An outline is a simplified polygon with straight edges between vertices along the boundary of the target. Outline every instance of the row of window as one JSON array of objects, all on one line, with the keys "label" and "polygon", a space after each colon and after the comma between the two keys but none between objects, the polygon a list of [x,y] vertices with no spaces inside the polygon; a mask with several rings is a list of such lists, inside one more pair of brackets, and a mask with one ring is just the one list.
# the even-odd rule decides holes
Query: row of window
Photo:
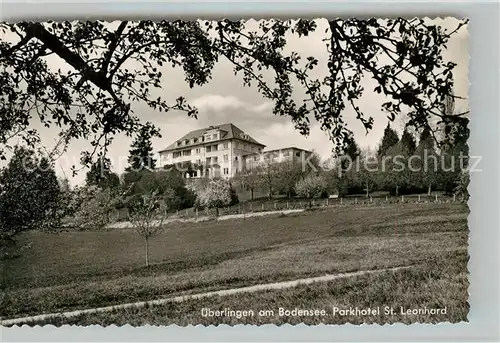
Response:
[{"label": "row of window", "polygon": [[[241,149],[241,148],[246,151],[259,152],[261,152],[261,149],[256,147],[257,146],[251,146],[246,144],[236,143],[235,146],[237,149]],[[173,158],[177,158],[183,156],[191,156],[192,152],[192,150],[184,150],[181,152],[174,152],[173,154]],[[208,153],[212,152],[219,151],[219,147],[216,143],[215,145],[206,146],[205,148],[205,152]],[[229,149],[229,143],[226,143],[222,144],[222,150],[226,150]],[[194,149],[194,154],[200,154],[202,150],[202,148],[198,148]],[[287,151],[285,156],[289,156]]]},{"label": "row of window", "polygon": [[212,135],[206,135],[199,138],[194,138],[191,140],[187,139],[183,141],[178,141],[177,144],[178,147],[182,146],[184,142],[184,145],[195,144],[199,143],[200,142],[216,140],[220,137],[219,136],[218,134],[214,134]]}]

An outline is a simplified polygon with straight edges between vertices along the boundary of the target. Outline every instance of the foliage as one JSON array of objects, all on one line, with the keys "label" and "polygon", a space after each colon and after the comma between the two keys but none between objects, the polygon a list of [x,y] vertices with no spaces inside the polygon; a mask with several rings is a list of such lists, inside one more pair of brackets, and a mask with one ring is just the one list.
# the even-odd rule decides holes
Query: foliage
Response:
[{"label": "foliage", "polygon": [[400,194],[400,190],[403,189],[411,184],[412,173],[409,167],[409,157],[406,149],[400,141],[394,146],[388,149],[384,157],[386,161],[382,161],[382,168],[381,172],[383,173],[382,184],[397,196]]},{"label": "foliage", "polygon": [[380,171],[380,164],[376,156],[372,155],[368,151],[364,151],[361,155],[362,155],[360,160],[359,167],[356,173],[357,186],[365,190],[366,197],[369,197],[371,192],[377,187],[381,184],[381,180],[382,174]]},{"label": "foliage", "polygon": [[73,226],[78,229],[86,231],[101,230],[105,228],[112,220],[112,215],[116,207],[117,198],[117,194],[108,188],[102,189],[93,185],[80,187],[75,190],[72,204],[69,206],[74,209],[73,222]]},{"label": "foliage", "polygon": [[407,128],[406,127],[403,131],[401,138],[401,144],[405,151],[408,156],[412,156],[415,152],[416,148],[416,144],[415,139],[411,133],[409,132]]},{"label": "foliage", "polygon": [[[172,103],[165,102],[159,94],[166,65],[183,69],[186,81],[191,88],[208,83],[216,63],[224,60],[233,66],[236,75],[242,77],[244,85],[255,85],[262,96],[274,103],[273,114],[287,116],[302,135],[310,133],[310,118],[314,118],[337,146],[338,152],[342,151],[351,132],[347,127],[342,114],[350,106],[367,131],[372,128],[374,119],[361,111],[358,104],[364,92],[361,82],[362,78],[372,78],[377,83],[372,91],[384,94],[388,100],[382,106],[392,120],[403,111],[408,114],[410,126],[425,127],[432,118],[448,123],[459,121],[463,114],[448,115],[443,109],[444,98],[452,96],[454,63],[445,61],[443,54],[450,37],[469,21],[463,19],[451,33],[423,19],[400,18],[384,20],[351,18],[329,20],[323,37],[329,55],[325,62],[329,74],[322,78],[314,78],[314,71],[321,62],[314,56],[300,56],[287,47],[288,38],[309,36],[312,32],[322,30],[317,22],[303,19],[295,21],[267,20],[259,23],[259,30],[249,30],[243,21],[193,21],[81,22],[33,22],[1,23],[0,28],[0,105],[1,121],[0,134],[1,156],[10,137],[19,137],[32,146],[39,142],[37,130],[31,129],[34,120],[41,120],[43,126],[58,126],[70,139],[81,138],[91,141],[94,151],[82,151],[82,163],[89,164],[98,148],[108,145],[117,133],[134,134],[143,125],[130,104],[138,100],[159,111],[181,110],[196,118],[197,112],[181,95]],[[307,96],[298,102],[292,81],[297,79]],[[56,70],[45,59],[55,56],[69,67]],[[263,71],[268,69],[274,77],[273,83]],[[37,115],[33,116],[31,108],[37,108]]]},{"label": "foliage", "polygon": [[143,126],[139,130],[136,137],[133,142],[129,151],[129,156],[128,161],[129,165],[126,170],[129,171],[141,171],[146,168],[151,170],[155,169],[156,165],[156,161],[153,157],[153,152],[154,152],[151,139],[154,137],[158,137],[161,138],[161,135],[158,129],[148,122]]},{"label": "foliage", "polygon": [[235,184],[240,186],[245,189],[250,190],[251,194],[251,200],[254,200],[254,191],[260,186],[261,182],[260,177],[255,171],[251,170],[244,170],[236,173],[232,180]]},{"label": "foliage", "polygon": [[[285,161],[277,164],[276,172],[277,176],[276,189],[280,194],[286,194],[289,199],[296,194],[295,187],[298,180],[302,177],[305,172],[314,172],[310,170],[303,171],[301,164],[294,163],[293,161]],[[314,157],[318,155],[313,154],[312,157],[314,158],[309,161],[316,170],[319,170],[319,158]]]},{"label": "foliage", "polygon": [[119,178],[117,174],[111,171],[111,163],[110,159],[103,156],[100,156],[96,162],[92,164],[89,170],[86,175],[86,185],[89,186],[93,185],[103,189],[105,188],[116,189],[119,185]]},{"label": "foliage", "polygon": [[167,203],[169,210],[177,210],[192,207],[195,200],[195,196],[194,192],[186,187],[185,181],[181,174],[175,169],[170,170],[161,170],[154,172],[148,170],[138,171],[133,171],[125,172],[122,177],[122,189],[125,190],[128,196],[132,196],[126,204],[129,209],[133,211],[133,203],[141,198],[141,196],[149,193],[156,192],[164,198]]},{"label": "foliage", "polygon": [[279,181],[279,164],[269,159],[261,162],[257,167],[253,168],[252,172],[256,173],[259,177],[259,183],[263,189],[267,190],[268,194],[268,199],[271,199],[273,195],[276,191],[275,187]]},{"label": "foliage", "polygon": [[146,267],[149,266],[149,241],[150,237],[159,234],[164,228],[163,224],[167,213],[167,208],[162,198],[157,191],[155,191],[141,196],[141,201],[135,204],[133,213],[129,216],[129,220],[136,231],[140,235],[145,238],[145,246],[146,250],[145,259]]},{"label": "foliage", "polygon": [[298,181],[295,187],[296,191],[298,195],[305,198],[310,199],[310,204],[311,206],[311,201],[314,197],[319,195],[327,189],[327,183],[325,179],[322,175],[309,174],[301,180]]},{"label": "foliage", "polygon": [[470,181],[470,175],[469,171],[465,170],[463,170],[460,174],[459,181],[458,179],[457,185],[454,190],[455,194],[460,197],[461,197],[465,200],[468,200],[470,195],[469,196],[468,188]]},{"label": "foliage", "polygon": [[378,155],[381,156],[385,156],[388,150],[399,142],[399,138],[395,130],[390,127],[390,123],[388,123],[386,128],[385,128],[383,137],[380,145],[378,149]]},{"label": "foliage", "polygon": [[21,232],[28,230],[52,230],[60,226],[60,191],[58,181],[53,167],[45,157],[37,157],[34,152],[23,147],[17,146],[11,159],[6,167],[0,171],[0,237],[12,237]]},{"label": "foliage", "polygon": [[200,207],[202,207],[216,210],[217,217],[219,213],[219,208],[230,206],[235,200],[234,198],[235,194],[230,182],[222,178],[216,178],[209,181],[206,187],[201,188],[197,190],[196,196],[197,196],[196,200]]}]

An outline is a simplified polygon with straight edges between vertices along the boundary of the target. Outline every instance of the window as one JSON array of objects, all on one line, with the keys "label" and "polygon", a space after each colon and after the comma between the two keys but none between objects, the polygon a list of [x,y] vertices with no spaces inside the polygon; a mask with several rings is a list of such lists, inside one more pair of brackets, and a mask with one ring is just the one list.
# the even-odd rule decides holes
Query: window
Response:
[{"label": "window", "polygon": [[224,157],[224,161],[226,161],[227,163],[228,159],[228,154],[225,154]]},{"label": "window", "polygon": [[218,145],[213,145],[212,147],[212,151],[218,151]]},{"label": "window", "polygon": [[216,140],[217,138],[217,134],[213,134],[213,140]]},{"label": "window", "polygon": [[181,157],[181,152],[174,152],[173,154],[173,158],[176,158]]},{"label": "window", "polygon": [[200,152],[200,148],[196,148],[196,154],[199,154]]},{"label": "window", "polygon": [[224,143],[223,145],[223,149],[228,149],[228,143]]},{"label": "window", "polygon": [[206,148],[206,152],[208,153],[211,152],[211,146],[207,146]]},{"label": "window", "polygon": [[235,161],[238,161],[238,156],[235,156]]},{"label": "window", "polygon": [[228,168],[224,168],[223,171],[224,175],[228,175],[229,173],[229,172]]},{"label": "window", "polygon": [[189,139],[186,139],[185,142],[186,145],[190,144],[189,143]]},{"label": "window", "polygon": [[298,151],[295,153],[296,157],[300,157],[300,151]]},{"label": "window", "polygon": [[212,157],[212,159],[213,163],[217,163],[218,162],[218,158],[219,157],[216,156]]},{"label": "window", "polygon": [[182,144],[182,142],[178,141],[177,144],[177,146],[181,146]]},{"label": "window", "polygon": [[197,143],[198,141],[198,139],[197,138],[193,138],[193,143]]},{"label": "window", "polygon": [[190,156],[191,154],[191,150],[184,150],[182,153],[183,156]]},{"label": "window", "polygon": [[243,149],[246,151],[248,148],[247,144],[244,144]]}]

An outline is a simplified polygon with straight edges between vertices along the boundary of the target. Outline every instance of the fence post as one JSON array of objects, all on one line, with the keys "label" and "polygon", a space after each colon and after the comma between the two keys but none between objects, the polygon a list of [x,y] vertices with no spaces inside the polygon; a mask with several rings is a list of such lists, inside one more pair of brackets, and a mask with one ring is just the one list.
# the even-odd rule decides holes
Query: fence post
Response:
[{"label": "fence post", "polygon": [[250,212],[252,212],[252,203],[250,203]]},{"label": "fence post", "polygon": [[188,217],[189,213],[187,208],[186,211],[186,217]]},{"label": "fence post", "polygon": [[302,202],[300,200],[299,202],[299,208],[303,207],[302,206]]},{"label": "fence post", "polygon": [[286,205],[287,210],[289,207],[289,203],[287,200]]},{"label": "fence post", "polygon": [[198,218],[198,208],[195,209],[196,218]]},{"label": "fence post", "polygon": [[456,200],[456,194],[453,194],[453,202],[457,201]]},{"label": "fence post", "polygon": [[438,196],[436,192],[435,197],[435,202],[438,202]]},{"label": "fence post", "polygon": [[276,211],[277,207],[277,203],[275,200],[274,204],[274,208]]},{"label": "fence post", "polygon": [[356,197],[355,200],[355,204],[359,203],[358,202]]},{"label": "fence post", "polygon": [[422,201],[421,200],[421,196],[419,193],[418,198],[418,202]]},{"label": "fence post", "polygon": [[329,206],[329,198],[326,198],[326,206]]},{"label": "fence post", "polygon": [[404,202],[404,196],[401,196],[401,201]]},{"label": "fence post", "polygon": [[388,202],[388,196],[386,194],[385,201]]},{"label": "fence post", "polygon": [[340,201],[340,205],[343,205],[343,199],[341,196]]},{"label": "fence post", "polygon": [[262,210],[263,212],[265,208],[264,207],[264,203],[262,203]]},{"label": "fence post", "polygon": [[316,200],[312,199],[312,206],[315,206],[315,201]]},{"label": "fence post", "polygon": [[373,203],[373,199],[370,195],[370,203]]}]

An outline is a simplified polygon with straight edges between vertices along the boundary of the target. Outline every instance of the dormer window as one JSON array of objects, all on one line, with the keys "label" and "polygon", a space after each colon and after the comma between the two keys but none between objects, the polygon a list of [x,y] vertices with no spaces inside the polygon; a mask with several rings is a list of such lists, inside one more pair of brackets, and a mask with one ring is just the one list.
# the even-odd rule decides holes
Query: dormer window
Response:
[{"label": "dormer window", "polygon": [[181,140],[180,142],[179,140],[177,143],[177,146],[181,146],[182,144]]},{"label": "dormer window", "polygon": [[190,144],[189,143],[189,139],[186,139],[185,142],[186,145]]},{"label": "dormer window", "polygon": [[198,142],[198,138],[193,138],[193,143],[197,143]]}]

